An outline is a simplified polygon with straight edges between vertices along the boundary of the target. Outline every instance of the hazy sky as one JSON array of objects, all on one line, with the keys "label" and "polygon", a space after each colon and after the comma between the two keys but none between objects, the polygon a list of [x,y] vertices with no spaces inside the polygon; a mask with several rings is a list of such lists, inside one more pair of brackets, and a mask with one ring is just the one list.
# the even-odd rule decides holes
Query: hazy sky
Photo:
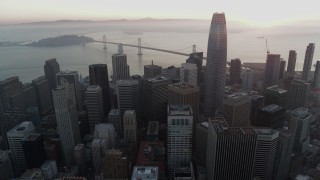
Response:
[{"label": "hazy sky", "polygon": [[228,20],[235,20],[245,22],[251,25],[266,26],[270,26],[288,22],[292,22],[298,20],[309,20],[320,19],[319,2],[318,0],[227,0],[137,0],[0,0],[0,24],[7,24],[23,22],[28,22],[44,20],[75,19],[101,20],[125,18],[130,19],[135,19],[148,17],[157,18],[177,18],[200,19],[211,19],[212,12],[225,12]]}]

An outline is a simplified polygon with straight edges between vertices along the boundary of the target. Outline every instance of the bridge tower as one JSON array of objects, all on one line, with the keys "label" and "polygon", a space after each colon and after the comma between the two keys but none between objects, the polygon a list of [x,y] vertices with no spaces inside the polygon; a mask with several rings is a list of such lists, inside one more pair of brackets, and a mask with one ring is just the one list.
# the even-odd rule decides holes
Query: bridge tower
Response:
[{"label": "bridge tower", "polygon": [[141,56],[142,55],[141,42],[141,38],[138,38],[138,54],[136,55]]},{"label": "bridge tower", "polygon": [[106,50],[107,49],[106,42],[106,35],[103,35],[103,49]]},{"label": "bridge tower", "polygon": [[194,43],[192,53],[196,53],[196,45]]}]

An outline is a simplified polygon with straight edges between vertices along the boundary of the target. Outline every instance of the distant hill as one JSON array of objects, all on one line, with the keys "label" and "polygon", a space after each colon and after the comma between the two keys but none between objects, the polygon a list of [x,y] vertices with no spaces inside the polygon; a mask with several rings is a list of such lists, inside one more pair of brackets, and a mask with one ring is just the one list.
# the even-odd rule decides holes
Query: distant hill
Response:
[{"label": "distant hill", "polygon": [[27,46],[44,47],[54,47],[63,46],[76,45],[93,42],[95,40],[89,37],[73,35],[64,35],[62,36],[54,37],[42,39],[36,42],[35,42],[28,44],[27,45]]}]

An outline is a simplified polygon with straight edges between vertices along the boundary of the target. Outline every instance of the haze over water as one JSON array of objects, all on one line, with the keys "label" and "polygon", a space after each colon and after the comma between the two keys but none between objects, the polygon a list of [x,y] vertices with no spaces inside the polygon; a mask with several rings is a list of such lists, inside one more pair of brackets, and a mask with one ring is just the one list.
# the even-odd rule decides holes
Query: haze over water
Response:
[{"label": "haze over water", "polygon": [[[137,38],[142,37],[142,46],[150,46],[163,49],[174,50],[187,53],[191,53],[193,44],[197,44],[197,51],[203,51],[206,57],[207,44],[210,21],[167,21],[145,20],[143,21],[103,22],[97,23],[79,22],[75,23],[29,24],[22,25],[0,26],[0,42],[29,41],[36,41],[45,38],[69,34],[84,35],[102,41],[102,37],[105,33],[108,41],[120,42],[131,44],[137,44]],[[228,60],[235,58],[240,58],[242,62],[259,62],[264,63],[266,58],[266,48],[265,39],[256,37],[265,36],[268,40],[268,46],[271,52],[275,54],[279,54],[286,60],[291,49],[297,51],[297,61],[296,70],[302,70],[306,46],[312,42],[317,43],[313,60],[313,64],[320,59],[320,54],[318,46],[320,45],[320,33],[312,23],[307,23],[283,27],[259,29],[253,28],[233,22],[227,22],[228,36]],[[102,49],[103,45],[99,43],[91,43],[86,45],[42,48],[38,47],[13,46],[7,47],[0,47],[0,79],[4,79],[15,75],[19,76],[20,80],[25,83],[29,82],[33,79],[44,74],[43,67],[45,59],[56,58],[60,65],[61,70],[72,70],[79,71],[83,77],[88,75],[88,65],[96,63],[104,63],[108,64],[109,72],[111,76],[111,55],[117,52],[117,46],[113,45],[107,45],[107,52]],[[187,57],[183,56],[148,50],[143,50],[142,62],[139,62],[137,54],[137,48],[124,47],[124,53],[127,54],[128,63],[130,67],[130,74],[143,74],[143,65],[148,64],[153,60],[155,64],[165,67],[172,65],[178,66],[186,61]]]}]

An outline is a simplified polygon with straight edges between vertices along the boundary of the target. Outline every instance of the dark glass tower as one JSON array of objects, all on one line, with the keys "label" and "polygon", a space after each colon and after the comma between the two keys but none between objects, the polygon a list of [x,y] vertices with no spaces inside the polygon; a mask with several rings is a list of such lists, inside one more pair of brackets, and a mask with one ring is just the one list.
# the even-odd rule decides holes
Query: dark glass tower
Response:
[{"label": "dark glass tower", "polygon": [[212,19],[211,24],[208,41],[207,60],[205,75],[205,88],[204,97],[205,95],[204,104],[204,112],[206,116],[213,116],[216,110],[222,110],[223,104],[225,86],[226,72],[227,50],[227,34],[225,14],[223,13],[214,13]]},{"label": "dark glass tower", "polygon": [[294,76],[295,70],[296,60],[297,54],[295,50],[290,50],[289,53],[288,64],[287,68],[287,72],[292,76]]},{"label": "dark glass tower", "polygon": [[268,54],[266,62],[265,73],[265,87],[268,87],[277,84],[279,79],[280,63],[280,55],[278,54]]},{"label": "dark glass tower", "polygon": [[311,68],[313,57],[314,53],[315,45],[314,43],[309,43],[309,45],[307,47],[305,55],[304,64],[302,73],[302,77],[301,79],[305,81],[308,81],[309,76]]},{"label": "dark glass tower", "polygon": [[241,60],[237,58],[238,59],[233,59],[231,60],[230,71],[230,83],[231,85],[236,84],[240,84],[241,67]]},{"label": "dark glass tower", "polygon": [[50,59],[46,61],[45,62],[44,68],[45,76],[49,83],[49,86],[50,90],[55,88],[57,85],[56,75],[59,71],[60,73],[60,67],[57,61],[56,62],[56,58],[52,58],[54,59]]}]

